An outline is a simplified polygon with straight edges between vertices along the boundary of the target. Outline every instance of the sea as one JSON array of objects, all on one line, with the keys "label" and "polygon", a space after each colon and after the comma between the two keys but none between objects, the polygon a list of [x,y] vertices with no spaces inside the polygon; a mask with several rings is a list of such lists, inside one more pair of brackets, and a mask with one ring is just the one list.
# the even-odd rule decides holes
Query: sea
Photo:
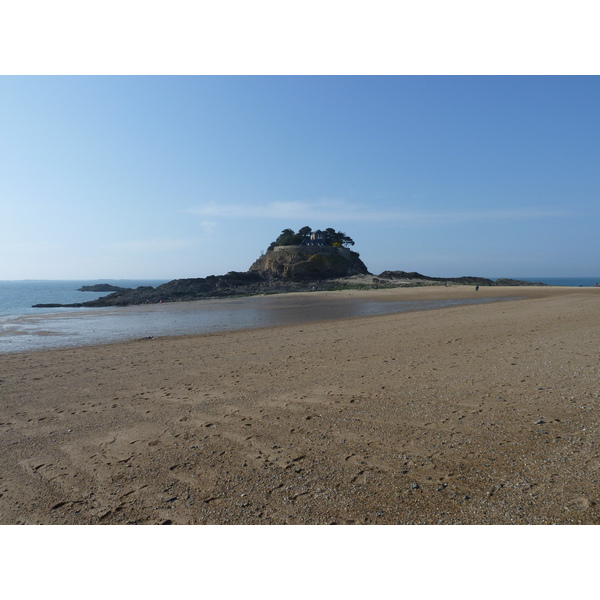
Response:
[{"label": "sea", "polygon": [[[46,303],[67,304],[84,302],[96,299],[109,294],[111,292],[82,292],[77,290],[82,287],[106,283],[115,286],[126,288],[136,288],[142,286],[150,286],[155,287],[167,282],[169,280],[119,280],[103,279],[101,280],[40,280],[0,281],[0,318],[10,316],[22,316],[39,314],[41,309],[31,308],[35,304]],[[60,308],[46,309],[42,310],[46,314],[59,314],[74,309]],[[91,309],[83,308],[78,310],[84,312]]]},{"label": "sea", "polygon": [[[288,295],[207,300],[196,303],[181,303],[127,307],[89,308],[32,308],[33,304],[48,303],[70,304],[96,299],[111,292],[80,292],[79,287],[107,283],[121,287],[158,286],[168,280],[104,280],[44,280],[0,281],[0,353],[70,347],[172,335],[182,335],[318,321],[334,318],[348,318],[445,307],[461,304],[497,301],[494,297],[471,300],[436,300],[413,302],[381,302],[345,297],[323,303],[318,296],[303,299],[301,303]],[[600,278],[548,278],[530,277],[521,280],[571,287],[594,287]]]},{"label": "sea", "polygon": [[[536,282],[543,283],[554,286],[577,287],[594,287],[598,284],[600,284],[600,276],[595,277],[520,277],[511,277],[509,278],[530,282]],[[500,278],[493,277],[495,278],[489,278],[495,280]]]}]

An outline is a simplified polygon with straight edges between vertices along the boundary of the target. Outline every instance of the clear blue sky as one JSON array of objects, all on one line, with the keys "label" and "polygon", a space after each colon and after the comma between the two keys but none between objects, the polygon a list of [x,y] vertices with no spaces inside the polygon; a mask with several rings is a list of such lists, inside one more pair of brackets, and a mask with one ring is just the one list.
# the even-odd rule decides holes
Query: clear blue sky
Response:
[{"label": "clear blue sky", "polygon": [[2,209],[0,279],[184,278],[246,270],[283,228],[336,228],[350,235],[371,273],[396,268],[436,276],[597,276],[600,214],[600,77],[567,76],[387,76],[313,77],[297,76],[9,77],[0,77],[0,201]]}]

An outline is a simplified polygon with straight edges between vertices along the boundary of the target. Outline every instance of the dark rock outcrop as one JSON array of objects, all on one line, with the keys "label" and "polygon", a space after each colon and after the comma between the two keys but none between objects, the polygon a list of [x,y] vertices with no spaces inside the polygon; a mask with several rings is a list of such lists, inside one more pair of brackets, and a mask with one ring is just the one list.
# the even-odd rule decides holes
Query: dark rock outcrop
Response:
[{"label": "dark rock outcrop", "polygon": [[78,289],[78,291],[87,292],[114,292],[119,291],[125,289],[129,289],[116,286],[110,284],[102,283],[104,284],[99,284],[84,286]]},{"label": "dark rock outcrop", "polygon": [[182,301],[191,301],[204,299],[316,290],[332,290],[340,288],[340,284],[334,280],[297,281],[290,279],[268,279],[258,272],[232,272],[219,276],[209,276],[205,278],[196,278],[175,280],[161,285],[155,288],[149,286],[139,287],[135,289],[125,289],[88,302],[72,304],[35,305],[36,308],[65,307],[99,307],[122,306]]},{"label": "dark rock outcrop", "polygon": [[506,278],[502,279],[493,280],[481,277],[465,276],[454,278],[429,277],[416,272],[392,271],[384,271],[378,277],[385,280],[407,280],[411,281],[416,280],[445,283],[444,282],[466,285],[493,286],[544,286],[548,284],[537,282],[530,282]]},{"label": "dark rock outcrop", "polygon": [[32,308],[51,308],[74,307],[81,307],[86,306],[86,303],[61,304],[57,303],[40,303],[32,306]]},{"label": "dark rock outcrop", "polygon": [[549,285],[544,283],[538,282],[531,282],[506,278],[501,279],[497,279],[494,283],[494,285],[503,286],[546,286]]},{"label": "dark rock outcrop", "polygon": [[415,280],[445,283],[443,282],[454,283],[464,285],[472,285],[489,286],[494,284],[493,280],[487,278],[470,276],[465,276],[454,278],[431,277],[415,272],[393,271],[385,271],[378,275],[379,279],[395,280]]}]

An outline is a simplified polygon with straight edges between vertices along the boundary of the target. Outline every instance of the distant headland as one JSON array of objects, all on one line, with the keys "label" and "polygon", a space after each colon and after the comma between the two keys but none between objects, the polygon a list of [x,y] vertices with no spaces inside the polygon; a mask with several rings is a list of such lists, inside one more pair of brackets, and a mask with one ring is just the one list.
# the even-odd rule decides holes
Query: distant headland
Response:
[{"label": "distant headland", "polygon": [[120,287],[105,283],[100,284],[90,285],[83,286],[77,290],[79,291],[88,292],[113,292],[120,291],[127,288]]},{"label": "distant headland", "polygon": [[33,308],[122,306],[155,303],[199,300],[204,299],[306,291],[330,291],[348,289],[379,289],[389,287],[431,285],[476,285],[480,286],[507,285],[546,285],[510,279],[493,280],[481,277],[465,276],[453,278],[429,277],[416,272],[386,271],[377,276],[373,275],[362,261],[359,254],[348,247],[355,245],[355,241],[343,232],[330,228],[313,231],[308,225],[296,232],[291,229],[285,229],[252,264],[246,272],[231,271],[224,275],[213,275],[203,278],[178,279],[155,287],[144,286],[133,289],[103,284],[82,287],[79,291],[114,292],[106,296],[91,301],[69,304],[35,304]]}]

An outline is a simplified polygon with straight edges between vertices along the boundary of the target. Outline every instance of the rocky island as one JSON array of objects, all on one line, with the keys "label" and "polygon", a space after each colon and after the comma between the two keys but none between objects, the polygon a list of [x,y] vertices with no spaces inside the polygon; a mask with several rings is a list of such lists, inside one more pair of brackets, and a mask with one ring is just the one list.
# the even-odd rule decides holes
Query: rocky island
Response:
[{"label": "rocky island", "polygon": [[203,299],[318,290],[361,289],[406,286],[431,285],[545,285],[513,280],[500,280],[496,282],[488,278],[467,276],[452,278],[429,277],[415,272],[395,271],[385,271],[377,276],[371,274],[358,253],[349,248],[356,243],[343,232],[330,228],[314,231],[306,225],[297,232],[287,228],[269,245],[268,250],[255,260],[246,272],[231,271],[224,275],[213,275],[203,278],[177,279],[156,287],[144,286],[133,289],[101,284],[80,288],[80,291],[114,291],[109,295],[90,301],[68,304],[35,304],[33,308],[70,307],[96,307],[123,306],[149,303],[191,301]]},{"label": "rocky island", "polygon": [[105,283],[83,286],[77,290],[79,291],[86,292],[113,292],[120,291],[128,288],[125,288]]}]

